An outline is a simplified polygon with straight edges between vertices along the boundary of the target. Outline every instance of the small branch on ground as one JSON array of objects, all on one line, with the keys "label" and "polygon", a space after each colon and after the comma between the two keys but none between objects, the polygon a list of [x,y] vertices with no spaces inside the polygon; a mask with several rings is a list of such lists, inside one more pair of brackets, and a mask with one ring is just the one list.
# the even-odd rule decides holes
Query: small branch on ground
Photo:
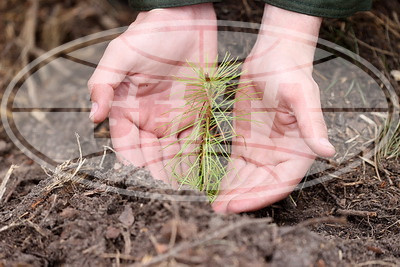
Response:
[{"label": "small branch on ground", "polygon": [[377,217],[377,213],[376,212],[368,211],[350,210],[337,209],[335,213],[339,214],[337,215],[350,216],[367,217]]},{"label": "small branch on ground", "polygon": [[14,169],[18,168],[18,166],[16,165],[11,165],[11,166],[7,172],[0,186],[0,203],[5,192],[8,181],[11,176]]}]

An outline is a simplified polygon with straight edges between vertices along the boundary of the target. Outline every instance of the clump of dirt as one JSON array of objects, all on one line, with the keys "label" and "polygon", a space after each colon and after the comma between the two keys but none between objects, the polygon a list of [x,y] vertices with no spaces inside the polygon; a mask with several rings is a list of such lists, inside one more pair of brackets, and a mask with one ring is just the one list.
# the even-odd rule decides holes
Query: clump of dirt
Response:
[{"label": "clump of dirt", "polygon": [[[96,171],[97,178],[92,178],[91,183],[107,180],[107,185],[119,189],[126,189],[133,194],[120,194],[110,191],[105,187],[90,187],[88,182],[82,183],[66,184],[62,187],[49,191],[49,185],[54,183],[56,176],[46,177],[19,201],[17,192],[9,203],[1,208],[0,223],[0,254],[5,265],[23,263],[42,265],[67,264],[77,266],[92,264],[107,265],[118,262],[129,263],[158,263],[172,261],[201,264],[226,264],[238,262],[249,264],[296,262],[300,256],[308,264],[313,264],[318,261],[331,261],[333,250],[320,254],[318,249],[322,246],[335,248],[332,243],[303,228],[286,233],[271,222],[270,218],[254,219],[237,215],[226,216],[215,215],[207,201],[176,201],[176,196],[184,194],[199,194],[192,191],[175,191],[164,186],[160,190],[160,182],[153,181],[145,169],[127,167],[102,173]],[[161,194],[171,200],[136,197],[134,193],[138,191]],[[286,251],[293,251],[293,259],[287,258]],[[299,246],[299,242],[307,242],[308,246]],[[79,174],[86,178],[91,178],[87,174]]]},{"label": "clump of dirt", "polygon": [[[153,180],[144,168],[123,167],[119,169],[100,170],[90,169],[79,174],[80,183],[66,183],[61,187],[49,190],[57,178],[43,173],[38,184],[29,190],[20,190],[13,192],[8,202],[0,208],[0,256],[4,265],[22,264],[43,265],[68,264],[73,266],[136,263],[146,265],[172,263],[195,265],[224,265],[229,264],[287,266],[338,266],[362,261],[382,259],[394,263],[399,256],[399,245],[395,241],[400,237],[398,227],[388,228],[388,210],[395,217],[399,212],[395,203],[386,210],[370,210],[378,215],[361,217],[349,215],[349,223],[345,224],[337,210],[331,208],[337,206],[322,190],[310,197],[315,190],[302,190],[296,207],[281,203],[257,213],[242,215],[219,215],[214,213],[204,196],[191,190],[176,191],[161,182]],[[181,195],[197,197],[205,201],[177,201]],[[368,201],[360,190],[357,195],[349,194],[353,199],[359,199],[358,204]],[[365,229],[368,224],[366,220],[375,225],[374,231],[380,234],[380,238]],[[13,175],[26,176],[32,172],[28,168]],[[29,183],[19,184],[21,188],[30,187]],[[138,197],[137,191],[147,195]],[[163,198],[155,198],[153,194],[159,194]],[[354,210],[360,206],[346,206]],[[378,196],[374,200],[383,200]],[[387,234],[381,231],[387,228]],[[381,228],[376,222],[381,222]]]},{"label": "clump of dirt", "polygon": [[[311,188],[292,193],[292,200],[288,199],[255,213],[256,217],[272,216],[278,225],[296,225],[312,218],[323,216],[346,216],[349,222],[344,225],[320,224],[310,227],[311,230],[331,240],[336,240],[340,255],[344,262],[348,262],[353,264],[369,260],[380,260],[385,259],[397,263],[400,256],[400,223],[400,202],[400,178],[397,173],[386,170],[387,174],[382,174],[378,178],[374,167],[366,165],[350,172],[337,179],[333,179],[329,181]],[[392,166],[391,168],[398,168],[397,160],[383,161],[383,166]]]}]

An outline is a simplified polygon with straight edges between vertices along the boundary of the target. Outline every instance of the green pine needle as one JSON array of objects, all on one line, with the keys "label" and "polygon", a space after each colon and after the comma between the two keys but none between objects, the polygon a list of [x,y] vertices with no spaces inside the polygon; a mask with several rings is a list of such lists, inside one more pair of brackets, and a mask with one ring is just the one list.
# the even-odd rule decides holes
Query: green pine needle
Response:
[{"label": "green pine needle", "polygon": [[[187,110],[168,124],[166,133],[188,118],[195,116],[195,120],[187,126],[170,133],[164,139],[191,128],[191,134],[184,141],[180,150],[168,163],[171,167],[173,177],[182,185],[189,185],[191,188],[206,192],[210,202],[214,201],[218,194],[221,181],[231,171],[226,168],[230,161],[230,146],[232,138],[237,137],[232,121],[241,119],[248,114],[236,115],[232,112],[234,104],[240,101],[257,99],[246,93],[245,89],[251,86],[251,82],[234,82],[243,74],[239,71],[241,64],[237,59],[232,59],[227,53],[218,68],[215,64],[208,68],[204,68],[188,63],[194,73],[194,77],[177,78],[190,87],[185,94],[186,105],[181,107]],[[239,89],[243,96],[239,98],[234,98]],[[186,167],[186,173],[180,173],[182,165]]]}]

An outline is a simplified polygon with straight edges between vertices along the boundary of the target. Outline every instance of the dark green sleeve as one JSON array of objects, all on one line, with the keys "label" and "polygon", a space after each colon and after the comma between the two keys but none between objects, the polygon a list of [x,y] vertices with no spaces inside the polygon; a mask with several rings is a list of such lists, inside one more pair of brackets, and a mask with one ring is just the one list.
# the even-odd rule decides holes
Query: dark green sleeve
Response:
[{"label": "dark green sleeve", "polygon": [[296,12],[310,15],[314,16],[332,18],[341,18],[349,16],[353,14],[358,11],[366,11],[371,9],[372,0],[261,0],[268,4],[288,10]]},{"label": "dark green sleeve", "polygon": [[138,11],[144,11],[153,9],[157,8],[161,8],[174,7],[190,5],[205,3],[212,2],[219,2],[223,0],[129,0],[129,3],[132,8]]}]

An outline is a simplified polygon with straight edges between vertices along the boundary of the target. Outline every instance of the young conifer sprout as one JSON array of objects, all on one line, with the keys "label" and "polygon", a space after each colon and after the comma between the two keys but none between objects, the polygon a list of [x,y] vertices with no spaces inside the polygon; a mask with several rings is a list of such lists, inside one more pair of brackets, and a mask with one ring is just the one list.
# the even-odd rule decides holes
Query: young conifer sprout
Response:
[{"label": "young conifer sprout", "polygon": [[[245,115],[232,112],[235,102],[253,99],[244,91],[250,86],[250,82],[237,82],[241,74],[240,69],[241,63],[226,54],[219,66],[217,66],[218,59],[211,66],[201,67],[194,64],[188,63],[194,73],[193,77],[178,78],[179,81],[186,83],[185,106],[179,107],[186,111],[169,123],[167,132],[173,130],[184,120],[188,118],[195,118],[190,124],[174,132],[168,134],[165,138],[181,132],[187,129],[191,129],[190,135],[183,140],[180,151],[168,162],[172,170],[172,177],[182,185],[188,185],[192,188],[205,192],[212,203],[218,194],[221,181],[232,170],[228,170],[227,166],[231,159],[230,155],[231,139],[237,136],[232,123]],[[234,97],[239,90],[244,97]],[[181,173],[182,169],[186,169],[185,173]]]}]

